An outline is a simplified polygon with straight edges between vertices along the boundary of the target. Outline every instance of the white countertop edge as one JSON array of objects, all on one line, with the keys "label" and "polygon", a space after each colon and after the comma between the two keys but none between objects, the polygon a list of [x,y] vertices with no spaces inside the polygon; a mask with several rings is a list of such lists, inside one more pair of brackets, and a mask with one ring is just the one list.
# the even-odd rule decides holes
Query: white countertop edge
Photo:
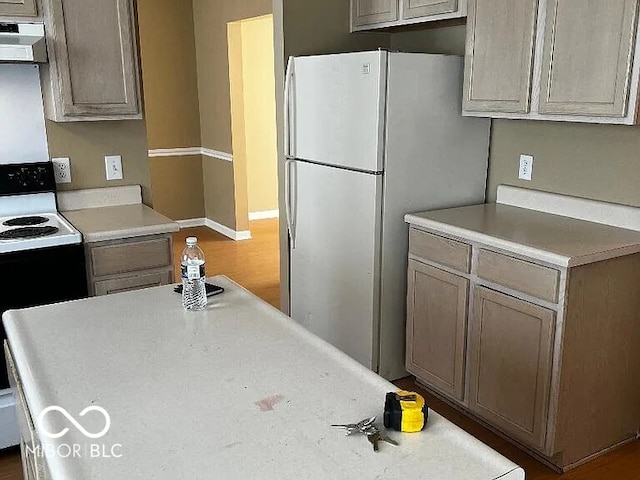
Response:
[{"label": "white countertop edge", "polygon": [[128,238],[133,238],[143,236],[168,233],[173,233],[179,231],[180,227],[178,223],[173,222],[171,223],[160,224],[149,226],[145,226],[109,231],[105,231],[83,234],[84,241],[89,243],[113,240],[118,240]]},{"label": "white countertop edge", "polygon": [[573,259],[565,256],[506,240],[496,237],[432,220],[419,217],[408,213],[405,217],[405,221],[411,225],[428,229],[433,233],[445,233],[463,239],[480,243],[509,251],[520,255],[532,257],[548,263],[562,267],[568,267]]},{"label": "white countertop edge", "polygon": [[413,214],[405,214],[405,222],[413,226],[429,230],[432,234],[444,233],[465,240],[479,243],[508,251],[512,253],[536,259],[554,265],[565,268],[578,266],[636,253],[640,252],[640,244],[633,245],[595,253],[596,254],[569,257],[504,239],[425,218],[420,217]]}]

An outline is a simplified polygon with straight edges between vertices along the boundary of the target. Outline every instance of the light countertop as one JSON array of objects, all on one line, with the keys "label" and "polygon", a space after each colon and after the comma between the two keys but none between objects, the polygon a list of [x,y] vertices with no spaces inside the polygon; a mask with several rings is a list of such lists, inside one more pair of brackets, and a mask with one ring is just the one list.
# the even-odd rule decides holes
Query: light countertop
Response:
[{"label": "light countertop", "polygon": [[566,217],[508,205],[491,203],[464,207],[436,210],[406,215],[405,220],[409,223],[423,229],[477,242],[523,255],[532,257],[560,266],[575,266],[633,253],[640,252],[640,232]]},{"label": "light countertop", "polygon": [[166,286],[4,313],[5,326],[34,419],[51,404],[63,407],[89,432],[97,432],[105,427],[105,418],[93,411],[81,417],[77,414],[90,405],[100,406],[110,414],[111,428],[100,440],[89,440],[63,416],[51,411],[36,428],[57,432],[69,426],[68,434],[58,439],[42,437],[46,445],[99,443],[108,446],[120,443],[121,458],[64,458],[54,455],[47,460],[53,479],[202,479],[225,478],[262,479],[391,479],[412,478],[460,480],[524,480],[523,470],[431,410],[426,431],[414,434],[389,433],[401,444],[397,447],[382,443],[376,454],[364,437],[346,435],[329,424],[357,421],[376,414],[381,422],[385,394],[395,387],[223,276],[210,279],[227,291],[211,299],[205,312],[184,312],[179,296]]},{"label": "light countertop", "polygon": [[89,208],[61,212],[75,228],[81,232],[85,242],[94,242],[165,233],[175,232],[179,230],[178,223],[157,212],[151,208],[141,203],[135,204]]}]

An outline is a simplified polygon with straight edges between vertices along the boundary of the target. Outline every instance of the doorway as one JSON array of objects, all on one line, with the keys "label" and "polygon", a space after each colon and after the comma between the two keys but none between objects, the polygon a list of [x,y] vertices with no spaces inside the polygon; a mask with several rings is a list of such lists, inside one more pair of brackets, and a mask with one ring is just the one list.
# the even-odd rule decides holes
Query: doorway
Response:
[{"label": "doorway", "polygon": [[234,159],[234,181],[237,218],[252,221],[278,217],[277,142],[273,34],[273,15],[267,15],[228,23],[229,73],[231,100],[232,136]]},{"label": "doorway", "polygon": [[274,298],[279,302],[280,292],[280,252],[278,243],[279,227],[277,159],[276,91],[275,86],[273,15],[267,15],[227,23],[232,130],[234,189],[237,225],[252,232],[253,242],[259,240],[260,247],[245,253],[253,257],[245,260],[255,261],[259,264],[253,268],[253,281],[259,283],[258,287],[268,293],[270,301],[275,305]]}]

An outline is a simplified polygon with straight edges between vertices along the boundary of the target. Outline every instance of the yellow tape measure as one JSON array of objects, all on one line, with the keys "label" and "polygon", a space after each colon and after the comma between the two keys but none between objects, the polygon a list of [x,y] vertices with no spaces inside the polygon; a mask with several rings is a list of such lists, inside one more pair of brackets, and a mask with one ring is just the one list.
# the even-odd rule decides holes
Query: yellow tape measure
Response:
[{"label": "yellow tape measure", "polygon": [[428,416],[428,409],[422,396],[415,392],[401,390],[396,392],[390,392],[386,394],[384,414],[384,427],[403,432],[417,432],[423,430],[426,424]]}]

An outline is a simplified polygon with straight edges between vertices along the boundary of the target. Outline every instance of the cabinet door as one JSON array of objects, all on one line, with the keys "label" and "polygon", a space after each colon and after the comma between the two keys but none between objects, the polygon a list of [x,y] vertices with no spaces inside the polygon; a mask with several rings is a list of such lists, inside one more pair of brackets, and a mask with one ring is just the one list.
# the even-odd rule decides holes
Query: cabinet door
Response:
[{"label": "cabinet door", "polygon": [[540,108],[541,113],[621,117],[626,116],[634,49],[638,0],[549,0],[546,18],[545,37]]},{"label": "cabinet door", "polygon": [[109,117],[114,119],[139,117],[140,111],[137,52],[136,48],[132,0],[44,0],[50,3],[54,32],[48,38],[54,47],[57,72],[50,73],[58,76],[60,87],[56,101],[61,118],[55,119],[64,121],[66,117],[94,118]]},{"label": "cabinet door", "polygon": [[171,273],[168,271],[161,272],[142,274],[136,276],[103,280],[94,282],[94,294],[97,296],[123,292],[163,285],[171,283]]},{"label": "cabinet door", "polygon": [[37,16],[36,0],[0,0],[0,16],[26,16],[33,17]]},{"label": "cabinet door", "polygon": [[468,288],[468,279],[410,260],[408,273],[406,369],[415,375],[422,381],[454,399],[462,402],[464,395],[464,366],[465,362]]},{"label": "cabinet door", "polygon": [[538,0],[470,0],[468,6],[463,109],[468,111],[525,113],[529,111],[533,56]]},{"label": "cabinet door", "polygon": [[403,0],[403,6],[402,19],[410,19],[446,13],[455,12],[458,7],[458,0]]},{"label": "cabinet door", "polygon": [[474,291],[474,302],[470,341],[470,391],[469,406],[472,411],[513,437],[539,450],[543,449],[546,430],[555,312],[538,306],[482,287],[476,287]]},{"label": "cabinet door", "polygon": [[371,25],[398,20],[398,0],[351,0],[351,18],[352,28]]}]

